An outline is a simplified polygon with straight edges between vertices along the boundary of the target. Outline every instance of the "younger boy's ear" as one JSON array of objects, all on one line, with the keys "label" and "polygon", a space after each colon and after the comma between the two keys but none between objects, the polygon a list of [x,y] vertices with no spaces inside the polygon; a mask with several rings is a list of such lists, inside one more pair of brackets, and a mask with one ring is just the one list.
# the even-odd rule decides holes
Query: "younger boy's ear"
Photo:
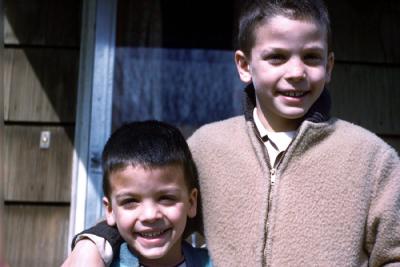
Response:
[{"label": "younger boy's ear", "polygon": [[243,52],[244,51],[238,50],[235,53],[235,61],[236,65],[241,81],[243,81],[245,83],[250,83],[252,79],[251,74],[249,61]]},{"label": "younger boy's ear", "polygon": [[195,188],[190,192],[189,197],[189,206],[188,210],[187,215],[189,218],[193,218],[196,216],[197,212],[197,206],[198,194],[198,190]]},{"label": "younger boy's ear", "polygon": [[117,223],[116,222],[113,210],[112,209],[111,201],[106,197],[103,197],[103,203],[106,213],[106,220],[108,225],[113,226]]},{"label": "younger boy's ear", "polygon": [[326,70],[326,77],[325,82],[328,83],[331,81],[332,72],[334,65],[334,54],[333,52],[329,52],[327,61]]}]

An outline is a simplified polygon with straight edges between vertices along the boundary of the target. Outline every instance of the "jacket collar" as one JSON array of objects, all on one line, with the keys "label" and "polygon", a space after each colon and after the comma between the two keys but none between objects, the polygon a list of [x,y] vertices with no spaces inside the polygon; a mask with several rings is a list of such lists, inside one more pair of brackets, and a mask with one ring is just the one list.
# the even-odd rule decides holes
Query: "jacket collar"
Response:
[{"label": "jacket collar", "polygon": [[[323,92],[317,100],[311,107],[304,117],[303,121],[308,121],[316,123],[324,122],[330,119],[331,99],[328,89],[324,88]],[[246,121],[254,121],[253,116],[253,111],[256,105],[256,101],[255,90],[252,83],[247,85],[244,91],[244,113]]]}]

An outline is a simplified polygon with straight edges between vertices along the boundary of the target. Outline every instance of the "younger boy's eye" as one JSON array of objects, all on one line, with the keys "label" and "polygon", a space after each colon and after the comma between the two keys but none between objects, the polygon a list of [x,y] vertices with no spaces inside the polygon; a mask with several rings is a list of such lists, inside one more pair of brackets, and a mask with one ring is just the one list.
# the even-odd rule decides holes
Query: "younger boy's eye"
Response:
[{"label": "younger boy's eye", "polygon": [[304,57],[304,61],[308,64],[312,65],[319,64],[323,59],[323,58],[320,54],[316,53],[309,53],[311,54],[306,54]]},{"label": "younger boy's eye", "polygon": [[178,197],[174,195],[164,195],[160,197],[159,200],[162,204],[168,205],[172,205],[176,203],[178,199]]},{"label": "younger boy's eye", "polygon": [[134,208],[138,206],[139,202],[137,199],[132,198],[128,198],[123,200],[120,202],[120,205],[127,209],[129,209]]}]

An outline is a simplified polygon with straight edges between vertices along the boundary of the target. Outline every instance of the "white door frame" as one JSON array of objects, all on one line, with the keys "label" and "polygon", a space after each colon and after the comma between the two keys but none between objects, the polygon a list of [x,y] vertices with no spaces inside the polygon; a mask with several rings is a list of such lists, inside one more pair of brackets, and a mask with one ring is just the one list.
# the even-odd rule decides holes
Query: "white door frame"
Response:
[{"label": "white door frame", "polygon": [[73,163],[71,196],[69,240],[77,233],[99,221],[103,215],[102,202],[102,184],[101,153],[104,145],[111,132],[113,79],[114,73],[114,57],[116,24],[117,0],[82,0],[82,14],[81,37],[79,71],[75,133],[74,156]]}]

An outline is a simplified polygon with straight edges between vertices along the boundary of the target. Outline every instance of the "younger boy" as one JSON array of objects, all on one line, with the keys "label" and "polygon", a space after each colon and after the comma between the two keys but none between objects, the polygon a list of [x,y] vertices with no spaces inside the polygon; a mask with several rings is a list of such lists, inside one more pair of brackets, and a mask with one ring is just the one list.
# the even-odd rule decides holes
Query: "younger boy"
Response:
[{"label": "younger boy", "polygon": [[330,44],[330,30],[328,13],[322,1],[316,0],[253,0],[248,2],[241,15],[239,30],[239,48],[235,54],[235,60],[241,80],[248,83],[245,93],[246,103],[244,115],[203,126],[188,141],[199,171],[205,234],[210,255],[215,266],[369,266],[400,266],[400,159],[395,151],[372,133],[355,125],[330,116],[330,98],[325,86],[330,80],[335,59]]},{"label": "younger boy", "polygon": [[197,171],[187,144],[179,130],[165,123],[153,121],[131,123],[123,126],[113,133],[105,145],[102,156],[104,202],[107,224],[112,227],[116,226],[124,241],[120,247],[119,257],[115,258],[110,266],[177,266],[181,267],[190,266],[211,266],[206,249],[195,248],[183,241],[182,237],[187,226],[187,219],[196,217],[198,193],[197,182]]}]

